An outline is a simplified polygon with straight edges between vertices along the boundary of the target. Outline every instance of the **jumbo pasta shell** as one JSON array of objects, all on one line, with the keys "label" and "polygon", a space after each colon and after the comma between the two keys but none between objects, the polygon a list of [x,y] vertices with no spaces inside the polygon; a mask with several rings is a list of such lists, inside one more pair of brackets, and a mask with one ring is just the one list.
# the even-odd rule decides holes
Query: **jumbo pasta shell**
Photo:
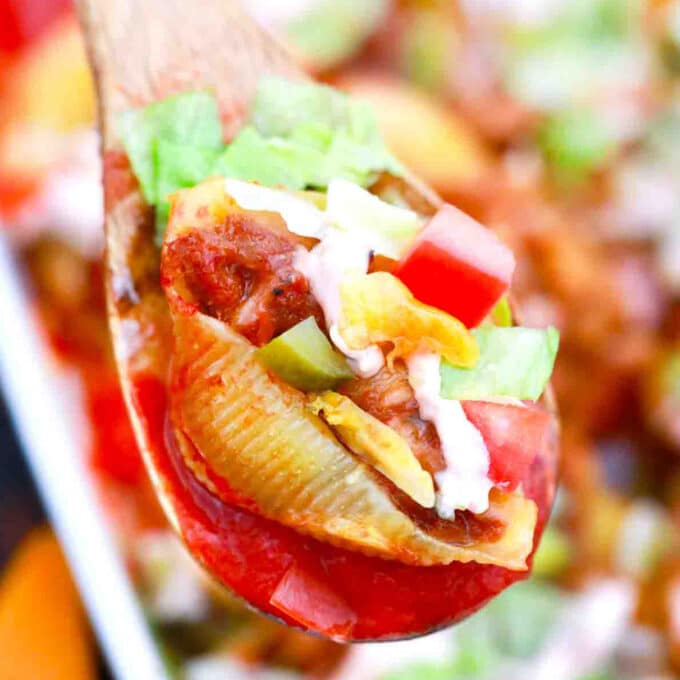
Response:
[{"label": "jumbo pasta shell", "polygon": [[512,510],[507,524],[513,528],[496,542],[472,547],[452,545],[427,534],[394,504],[385,486],[379,482],[376,473],[350,453],[335,437],[323,421],[306,407],[304,395],[271,376],[255,356],[255,348],[226,324],[198,312],[174,315],[175,338],[172,399],[173,425],[181,431],[180,447],[185,436],[216,473],[225,479],[232,488],[255,503],[260,514],[328,542],[370,554],[421,566],[450,563],[455,560],[497,564],[513,569],[526,569],[525,560],[530,551],[536,514],[534,502],[518,497],[496,509],[503,515]]}]

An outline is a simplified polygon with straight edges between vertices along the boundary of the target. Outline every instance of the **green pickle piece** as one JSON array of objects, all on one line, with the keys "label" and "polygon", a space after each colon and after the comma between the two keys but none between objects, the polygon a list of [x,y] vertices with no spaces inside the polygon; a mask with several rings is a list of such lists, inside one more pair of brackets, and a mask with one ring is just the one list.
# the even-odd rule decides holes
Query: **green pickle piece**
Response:
[{"label": "green pickle piece", "polygon": [[333,349],[332,345],[318,326],[314,317],[309,317],[257,350],[257,355],[264,365],[291,386],[306,392],[332,389],[342,382],[354,376],[343,356]]}]

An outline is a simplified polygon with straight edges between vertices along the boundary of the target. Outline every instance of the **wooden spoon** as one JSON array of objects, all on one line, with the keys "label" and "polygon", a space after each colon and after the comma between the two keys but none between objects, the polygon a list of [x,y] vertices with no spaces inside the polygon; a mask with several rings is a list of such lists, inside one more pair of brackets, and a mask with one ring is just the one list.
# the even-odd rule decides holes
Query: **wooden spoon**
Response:
[{"label": "wooden spoon", "polygon": [[[227,531],[191,509],[181,487],[188,482],[169,456],[166,436],[166,384],[172,339],[168,309],[159,281],[159,252],[153,241],[153,211],[146,205],[131,172],[116,132],[116,122],[120,113],[183,91],[209,88],[216,91],[226,134],[239,128],[259,80],[264,74],[277,74],[292,78],[305,77],[278,43],[259,28],[234,0],[201,0],[200,4],[181,0],[76,0],[98,89],[106,210],[106,249],[108,311],[116,361],[127,406],[144,462],[169,522],[214,579],[224,584],[220,561],[227,558],[215,547],[216,537]],[[554,493],[556,454],[545,465],[546,472],[541,491],[539,522],[544,525]],[[488,579],[483,591],[464,608],[463,617],[521,575]],[[411,178],[404,189],[432,211],[441,201],[433,191]],[[306,627],[324,631],[321,625],[311,620]],[[262,610],[273,613],[267,603],[254,602]],[[294,618],[280,616],[290,624],[302,623]],[[349,634],[338,636],[345,640],[360,637]]]},{"label": "wooden spoon", "polygon": [[163,479],[152,453],[156,443],[136,399],[136,376],[165,378],[169,357],[170,336],[169,319],[159,280],[159,253],[153,242],[153,229],[147,205],[121,162],[122,146],[116,132],[116,123],[121,112],[188,90],[207,88],[217,91],[225,128],[238,128],[260,76],[268,73],[304,77],[287,54],[244,13],[236,1],[205,0],[197,6],[185,0],[77,0],[76,5],[83,28],[97,89],[106,203],[106,281],[110,330],[123,391],[142,456],[164,510],[175,530],[180,531],[174,508],[163,488]]}]

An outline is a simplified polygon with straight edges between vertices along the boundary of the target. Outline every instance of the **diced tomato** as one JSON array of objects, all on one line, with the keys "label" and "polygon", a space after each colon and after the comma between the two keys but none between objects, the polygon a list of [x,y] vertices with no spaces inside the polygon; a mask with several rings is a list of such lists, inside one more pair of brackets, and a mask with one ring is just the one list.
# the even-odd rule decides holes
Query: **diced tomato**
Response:
[{"label": "diced tomato", "polygon": [[20,49],[41,33],[51,22],[71,5],[70,0],[0,0],[0,51],[7,52],[13,52]]},{"label": "diced tomato", "polygon": [[468,327],[475,327],[483,320],[509,286],[515,264],[514,256],[508,247],[499,240],[496,235],[456,208],[448,204],[443,206],[419,234],[414,244],[397,266],[395,273],[407,286],[419,301],[443,310],[460,320]]},{"label": "diced tomato", "polygon": [[309,629],[316,630],[330,636],[347,637],[356,622],[356,614],[342,598],[330,586],[325,584],[298,564],[294,564],[284,575],[271,596],[270,603]]},{"label": "diced tomato", "polygon": [[525,479],[532,464],[538,456],[547,458],[557,435],[556,420],[551,414],[542,408],[531,405],[523,406],[490,402],[472,401],[463,401],[462,405],[467,417],[481,433],[490,454],[490,463],[489,476],[496,486],[504,490],[512,491]]}]

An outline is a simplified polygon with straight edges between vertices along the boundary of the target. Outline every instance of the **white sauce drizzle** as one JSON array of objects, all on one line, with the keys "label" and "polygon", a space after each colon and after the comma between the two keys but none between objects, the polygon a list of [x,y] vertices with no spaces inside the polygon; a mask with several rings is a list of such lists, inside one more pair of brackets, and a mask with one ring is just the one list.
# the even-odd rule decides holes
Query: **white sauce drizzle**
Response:
[{"label": "white sauce drizzle", "polygon": [[359,350],[353,350],[348,347],[339,333],[338,324],[341,313],[340,286],[346,276],[354,272],[365,273],[368,269],[370,248],[357,239],[355,235],[330,229],[318,245],[309,251],[301,247],[296,251],[293,266],[307,277],[313,294],[323,310],[326,323],[331,339],[335,345],[349,360],[353,372],[362,377],[369,377],[376,374],[382,368],[384,361],[382,351],[375,345]]},{"label": "white sauce drizzle", "polygon": [[436,509],[441,518],[451,519],[457,509],[468,509],[475,513],[485,512],[489,506],[489,492],[493,485],[488,476],[490,456],[480,432],[467,418],[459,401],[443,399],[440,395],[441,380],[440,373],[440,355],[432,353],[423,352],[412,355],[407,361],[409,380],[418,402],[421,417],[431,422],[437,430],[447,467],[434,475],[439,488],[436,497]]},{"label": "white sauce drizzle", "polygon": [[[371,251],[384,245],[378,232],[354,219],[353,228],[339,229],[334,227],[335,221],[348,226],[348,221],[338,217],[343,202],[334,200],[330,213],[321,211],[306,201],[287,192],[237,180],[225,179],[225,189],[243,209],[277,212],[282,216],[290,231],[299,235],[321,239],[319,243],[309,251],[301,247],[295,253],[293,266],[307,278],[312,292],[323,310],[326,324],[332,342],[348,359],[354,374],[366,378],[374,375],[385,365],[382,352],[377,344],[360,350],[349,349],[339,331],[339,323],[342,311],[340,291],[342,282],[351,273],[367,273]],[[410,382],[418,402],[421,417],[433,423],[437,430],[447,467],[434,475],[438,486],[436,511],[443,519],[451,519],[457,509],[467,509],[479,514],[489,508],[489,492],[493,484],[488,478],[489,454],[481,434],[465,415],[460,402],[442,399],[440,395],[440,355],[420,352],[407,360]],[[460,213],[461,231],[465,232],[469,218]],[[334,189],[345,190],[345,184],[335,182]],[[498,397],[498,401],[514,403],[518,401]],[[365,191],[356,186],[356,192]]]},{"label": "white sauce drizzle", "polygon": [[328,226],[324,213],[309,202],[290,193],[239,180],[225,179],[225,190],[237,203],[241,207],[247,210],[275,212],[280,214],[291,232],[304,237],[322,238]]}]

